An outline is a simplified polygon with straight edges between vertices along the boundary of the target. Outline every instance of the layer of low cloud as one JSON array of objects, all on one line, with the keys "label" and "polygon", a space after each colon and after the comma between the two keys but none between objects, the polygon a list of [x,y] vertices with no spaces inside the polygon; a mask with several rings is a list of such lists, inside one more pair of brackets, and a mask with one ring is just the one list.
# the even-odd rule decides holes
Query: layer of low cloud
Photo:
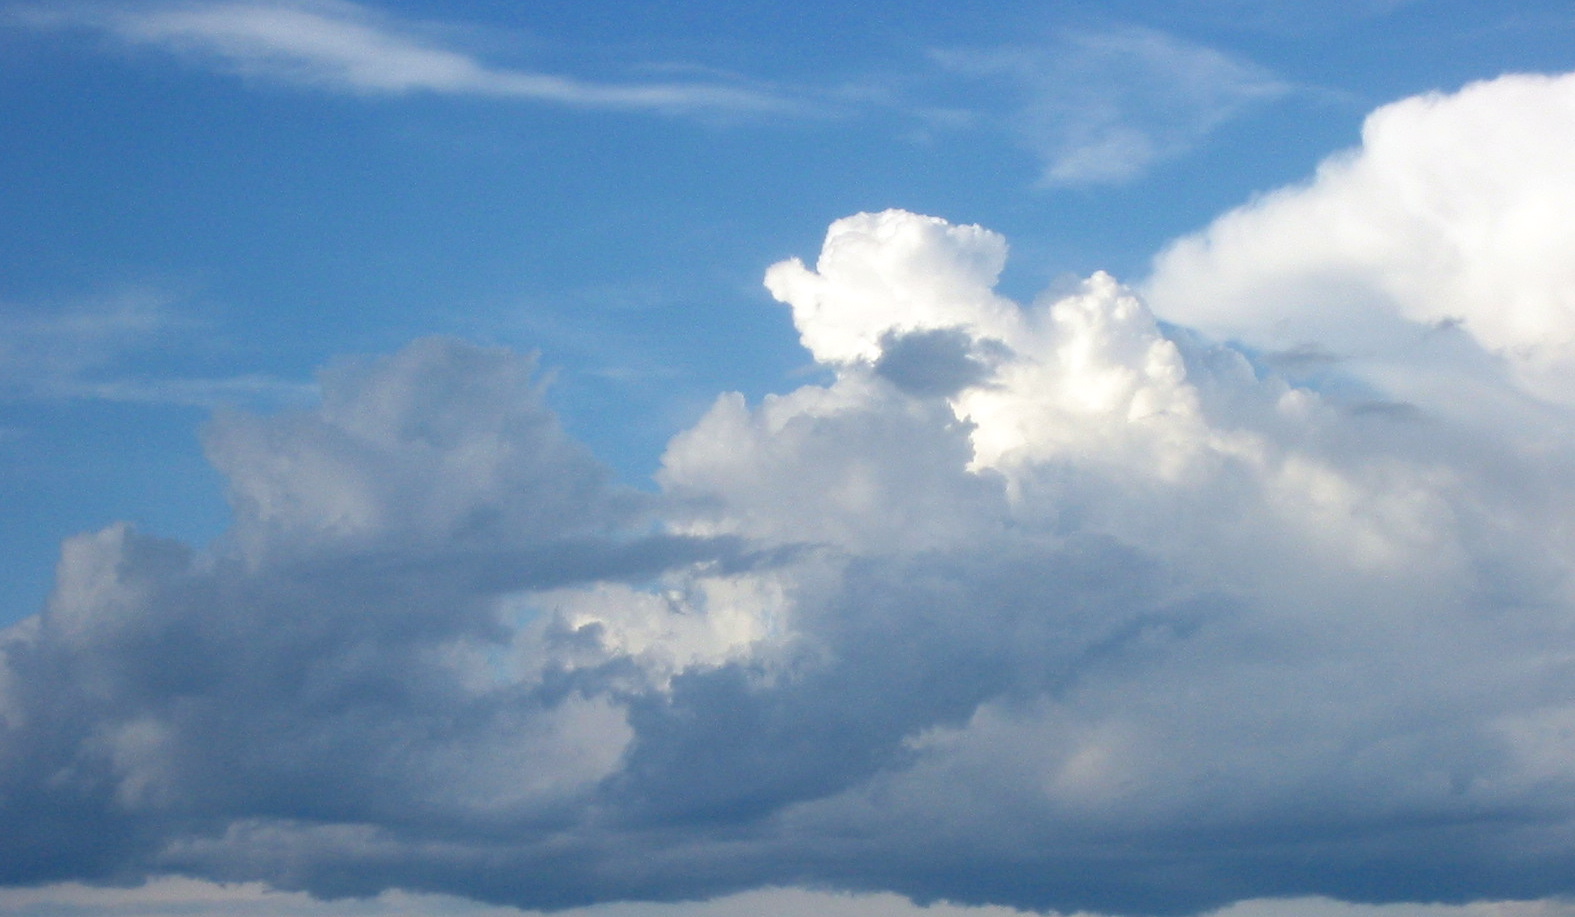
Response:
[{"label": "layer of low cloud", "polygon": [[414,23],[403,22],[346,0],[239,0],[235,2],[147,4],[31,10],[22,19],[39,26],[95,27],[124,42],[159,47],[212,60],[242,74],[365,94],[435,93],[510,98],[577,107],[682,112],[784,112],[798,105],[763,89],[717,82],[595,82],[558,74],[491,66],[470,53],[446,45]]},{"label": "layer of low cloud", "polygon": [[[837,220],[813,265],[794,259],[769,268],[766,283],[831,381],[753,403],[729,393],[667,447],[655,495],[623,490],[548,410],[529,357],[440,338],[327,369],[318,408],[272,415],[225,412],[208,429],[208,452],[230,484],[235,527],[203,552],[119,525],[67,541],[48,609],[5,633],[0,678],[0,881],[126,881],[166,873],[344,898],[399,889],[533,909],[725,897],[753,889],[792,886],[1031,910],[1188,914],[1253,899],[1318,896],[1373,903],[1536,899],[1575,894],[1575,674],[1568,652],[1575,622],[1575,419],[1560,388],[1568,233],[1525,217],[1537,261],[1482,226],[1504,201],[1564,201],[1568,79],[1510,78],[1380,111],[1363,150],[1335,159],[1312,185],[1272,197],[1168,253],[1143,295],[1100,273],[1068,295],[1017,304],[994,291],[1008,248],[995,232],[895,210]],[[1289,238],[1298,212],[1320,233],[1382,213],[1385,243],[1343,274],[1339,239],[1296,259],[1252,240]],[[1449,344],[1437,359],[1343,360],[1351,326],[1387,354],[1395,329],[1432,329]],[[1340,279],[1339,322],[1324,322],[1297,297],[1327,264]],[[1440,184],[1428,151],[1440,136],[1471,139],[1459,169]],[[1264,221],[1250,238],[1227,231],[1242,220]],[[1386,181],[1354,182],[1377,162]]]},{"label": "layer of low cloud", "polygon": [[[133,888],[83,886],[74,882],[33,889],[0,889],[0,910],[12,917],[184,917],[222,913],[228,917],[543,917],[543,912],[480,904],[455,897],[390,891],[368,898],[325,901],[300,893],[279,892],[257,883],[221,884],[165,876]],[[660,903],[615,903],[551,912],[561,917],[872,917],[1028,917],[1032,913],[998,906],[962,906],[939,902],[922,906],[890,893],[854,894],[772,887],[703,901]],[[1248,900],[1214,913],[1216,917],[1569,917],[1572,906],[1562,901],[1486,902],[1460,906],[1436,905],[1353,905],[1321,898]]]},{"label": "layer of low cloud", "polygon": [[[301,893],[280,892],[255,883],[221,885],[197,880],[164,877],[135,888],[94,887],[67,883],[38,889],[0,889],[0,910],[12,917],[167,917],[220,913],[230,917],[543,917],[543,912],[485,905],[450,896],[424,895],[392,891],[370,898],[323,901]],[[1029,917],[1024,912],[995,906],[965,907],[940,903],[922,907],[890,893],[854,895],[793,889],[763,889],[701,902],[607,904],[552,912],[562,917],[854,917]],[[1310,914],[1306,917],[1347,917],[1343,914]]]}]

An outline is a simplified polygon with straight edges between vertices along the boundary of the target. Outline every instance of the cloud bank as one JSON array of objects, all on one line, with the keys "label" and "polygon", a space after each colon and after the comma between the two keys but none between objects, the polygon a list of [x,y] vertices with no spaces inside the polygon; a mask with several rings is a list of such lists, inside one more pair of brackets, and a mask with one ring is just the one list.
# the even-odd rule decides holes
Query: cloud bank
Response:
[{"label": "cloud bank", "polygon": [[[807,886],[1019,908],[1176,915],[1255,898],[1318,895],[1363,902],[1523,899],[1575,894],[1575,555],[1572,415],[1559,385],[1570,236],[1533,205],[1569,200],[1568,79],[1509,78],[1379,111],[1360,150],[1330,162],[1311,185],[1269,197],[1163,255],[1143,295],[1100,273],[1069,295],[1019,305],[994,291],[1008,248],[992,231],[894,210],[836,221],[813,268],[797,259],[770,267],[765,280],[832,381],[751,404],[731,393],[668,445],[655,495],[624,491],[547,410],[529,358],[439,338],[325,370],[319,408],[267,416],[226,412],[208,430],[209,455],[230,482],[235,527],[203,552],[119,525],[67,541],[48,608],[4,635],[0,688],[0,881],[16,884],[174,874],[346,897],[397,888],[534,908],[714,897],[766,886]],[[1383,245],[1349,245],[1327,227],[1371,226]],[[1342,360],[1355,327],[1361,335],[1384,360]],[[1461,144],[1460,173],[1437,174],[1447,143]]]},{"label": "cloud bank", "polygon": [[[449,896],[419,894],[390,890],[373,897],[324,901],[300,892],[280,892],[257,883],[219,884],[169,876],[132,889],[66,883],[42,888],[0,888],[0,911],[16,917],[185,917],[195,914],[223,914],[227,917],[456,917],[539,917],[545,912],[482,904]],[[552,912],[563,917],[831,917],[1030,917],[1031,912],[997,906],[961,906],[938,902],[920,906],[892,893],[856,894],[785,888],[765,888],[698,902],[618,902]],[[1566,901],[1486,902],[1464,905],[1356,905],[1319,898],[1246,900],[1214,913],[1221,917],[1568,917],[1573,907]]]}]

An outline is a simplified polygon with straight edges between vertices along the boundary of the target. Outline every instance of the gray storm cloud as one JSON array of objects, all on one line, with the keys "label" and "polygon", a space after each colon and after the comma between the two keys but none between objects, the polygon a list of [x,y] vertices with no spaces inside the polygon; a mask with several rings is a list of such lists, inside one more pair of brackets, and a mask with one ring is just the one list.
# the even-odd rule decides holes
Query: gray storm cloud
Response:
[{"label": "gray storm cloud", "polygon": [[[1543,118],[1568,96],[1570,81],[1509,78],[1375,115],[1365,149],[1333,161],[1308,188],[1283,193],[1170,250],[1145,288],[1168,312],[1102,273],[1068,296],[1019,305],[994,292],[1007,244],[991,231],[894,210],[836,221],[815,264],[775,264],[765,279],[832,380],[751,404],[729,393],[667,447],[655,495],[623,491],[547,410],[528,358],[442,339],[328,370],[319,408],[281,415],[221,414],[207,436],[236,508],[233,531],[202,552],[118,526],[67,541],[48,608],[4,634],[0,709],[0,879],[126,881],[165,872],[346,896],[399,887],[533,907],[715,896],[763,886],[804,885],[1040,909],[1182,914],[1250,898],[1318,894],[1358,901],[1459,901],[1575,894],[1575,604],[1571,414],[1556,380],[1564,360],[1561,269],[1510,271],[1498,241],[1475,231],[1483,207],[1559,200],[1575,182],[1550,159],[1503,175],[1454,233],[1436,208],[1415,215],[1419,237],[1449,239],[1462,276],[1501,284],[1495,299],[1430,276],[1453,302],[1424,310],[1431,288],[1402,284],[1414,251],[1361,249],[1370,269],[1344,272],[1344,310],[1377,309],[1381,325],[1448,340],[1439,360],[1354,361],[1311,321],[1286,340],[1261,338],[1335,271],[1275,271],[1241,221],[1293,226],[1303,212],[1411,226],[1366,169],[1425,176],[1431,159],[1388,155],[1416,130],[1492,148],[1497,132],[1453,131],[1454,118]],[[1329,356],[1315,380],[1284,370],[1288,346]],[[1461,397],[1408,400],[1463,366]],[[1567,234],[1537,239],[1572,264]]]}]

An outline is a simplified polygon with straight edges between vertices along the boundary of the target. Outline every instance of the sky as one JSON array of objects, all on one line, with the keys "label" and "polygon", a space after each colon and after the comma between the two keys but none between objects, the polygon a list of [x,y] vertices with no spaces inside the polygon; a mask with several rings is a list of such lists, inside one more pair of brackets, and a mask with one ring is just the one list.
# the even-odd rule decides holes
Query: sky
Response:
[{"label": "sky", "polygon": [[1028,914],[1262,917],[1567,917],[1575,891],[1575,199],[1575,16],[1565,3],[1408,0],[798,4],[50,0],[0,4],[0,865],[0,914],[90,914],[1011,917]]}]

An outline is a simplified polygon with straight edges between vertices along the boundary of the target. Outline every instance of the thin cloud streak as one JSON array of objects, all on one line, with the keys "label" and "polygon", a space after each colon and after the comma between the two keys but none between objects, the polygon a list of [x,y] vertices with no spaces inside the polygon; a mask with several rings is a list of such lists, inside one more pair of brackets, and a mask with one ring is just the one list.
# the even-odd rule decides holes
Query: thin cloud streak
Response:
[{"label": "thin cloud streak", "polygon": [[1294,88],[1257,64],[1151,29],[1124,28],[1098,32],[1069,32],[1049,46],[937,51],[932,56],[941,67],[959,75],[1008,81],[1018,87],[1019,105],[1001,118],[1004,126],[1045,162],[1040,184],[1049,187],[1123,183],[1138,178],[1159,163],[1182,156],[1201,144],[1215,129],[1257,106],[1287,96]]},{"label": "thin cloud streak", "polygon": [[22,18],[36,27],[84,26],[104,31],[120,41],[216,58],[240,74],[364,94],[401,94],[417,92],[509,98],[578,107],[683,112],[785,112],[801,108],[802,104],[764,90],[707,82],[603,83],[554,74],[491,66],[471,55],[442,45],[420,34],[418,28],[352,3],[328,0],[305,2],[246,2],[157,6],[126,10],[86,7],[70,12],[32,12]]},{"label": "thin cloud streak", "polygon": [[920,123],[924,132],[999,134],[1041,160],[1040,188],[1120,184],[1139,179],[1160,163],[1187,155],[1223,124],[1298,90],[1258,64],[1153,29],[1130,27],[1064,33],[1047,42],[984,48],[946,48],[930,50],[928,65],[897,79],[852,80],[835,87],[761,81],[721,74],[698,80],[606,82],[491,64],[440,39],[442,24],[400,20],[369,6],[335,0],[237,0],[222,2],[21,10],[12,20],[37,29],[87,28],[125,45],[159,48],[250,78],[366,96],[397,96],[418,93],[525,101],[563,107],[698,116],[786,115],[848,117],[889,114]]},{"label": "thin cloud streak", "polygon": [[0,401],[79,400],[143,404],[162,404],[213,408],[224,404],[285,405],[310,403],[317,395],[317,385],[258,373],[216,377],[161,375],[127,368],[138,357],[169,348],[171,335],[191,332],[191,323],[174,312],[165,296],[149,291],[132,291],[79,301],[58,310],[41,311],[0,304]]}]

